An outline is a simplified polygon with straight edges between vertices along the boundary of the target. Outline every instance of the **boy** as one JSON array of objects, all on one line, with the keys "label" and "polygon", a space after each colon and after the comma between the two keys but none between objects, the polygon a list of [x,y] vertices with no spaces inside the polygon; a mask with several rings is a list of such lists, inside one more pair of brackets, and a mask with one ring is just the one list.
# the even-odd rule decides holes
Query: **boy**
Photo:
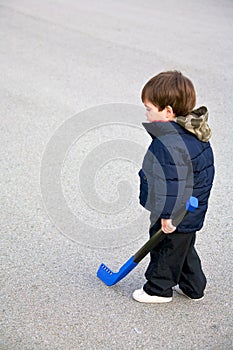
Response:
[{"label": "boy", "polygon": [[[190,80],[177,71],[170,71],[161,73],[149,80],[142,90],[142,100],[146,108],[147,123],[142,123],[153,139],[144,158],[142,168],[139,173],[140,179],[140,204],[151,212],[150,218],[151,222],[150,231],[150,237],[161,227],[166,237],[150,252],[151,259],[145,275],[148,282],[141,289],[134,291],[133,298],[139,302],[150,303],[160,303],[172,301],[173,288],[178,292],[193,300],[199,300],[203,299],[206,279],[202,269],[200,260],[194,247],[196,231],[200,230],[203,224],[208,204],[208,200],[214,176],[214,165],[213,154],[209,141],[211,131],[207,124],[208,112],[205,106],[193,111],[196,103],[196,95],[194,87]],[[172,220],[180,209],[185,206],[186,200],[192,195],[198,198],[199,206],[193,213],[188,213],[176,227],[173,224]]]}]

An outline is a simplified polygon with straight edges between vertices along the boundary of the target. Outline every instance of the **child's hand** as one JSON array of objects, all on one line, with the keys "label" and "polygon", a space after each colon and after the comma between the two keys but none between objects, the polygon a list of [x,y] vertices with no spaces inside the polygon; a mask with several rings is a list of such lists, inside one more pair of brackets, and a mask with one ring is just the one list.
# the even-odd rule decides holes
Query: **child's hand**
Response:
[{"label": "child's hand", "polygon": [[161,224],[162,228],[161,226],[163,232],[166,234],[168,234],[174,232],[176,229],[176,227],[172,225],[172,220],[170,219],[161,219]]}]

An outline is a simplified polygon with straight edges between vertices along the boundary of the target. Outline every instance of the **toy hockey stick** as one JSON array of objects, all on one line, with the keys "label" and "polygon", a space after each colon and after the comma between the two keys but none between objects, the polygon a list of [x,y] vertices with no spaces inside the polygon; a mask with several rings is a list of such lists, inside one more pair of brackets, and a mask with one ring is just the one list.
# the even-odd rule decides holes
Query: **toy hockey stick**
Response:
[{"label": "toy hockey stick", "polygon": [[[118,272],[114,272],[103,263],[100,266],[97,272],[97,277],[101,279],[107,286],[111,286],[115,284],[125,277],[128,273],[132,271],[145,256],[166,236],[160,228],[134,255],[128,260],[124,263]],[[174,226],[182,220],[184,216],[188,214],[189,212],[193,212],[198,206],[198,199],[195,197],[190,197],[186,204],[186,210],[182,210],[181,214],[178,214],[174,221]]]}]

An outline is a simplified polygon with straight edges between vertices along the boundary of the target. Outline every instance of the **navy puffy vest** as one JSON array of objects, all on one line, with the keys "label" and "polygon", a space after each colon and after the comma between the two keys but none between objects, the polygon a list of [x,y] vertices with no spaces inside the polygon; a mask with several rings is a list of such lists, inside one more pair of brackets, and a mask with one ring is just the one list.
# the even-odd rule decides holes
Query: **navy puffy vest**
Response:
[{"label": "navy puffy vest", "polygon": [[175,122],[154,122],[152,123],[143,123],[144,127],[152,137],[152,141],[144,158],[142,168],[139,172],[140,180],[140,204],[152,213],[153,217],[159,220],[162,218],[174,218],[177,212],[183,207],[190,196],[194,196],[198,198],[199,204],[198,208],[194,212],[187,215],[177,227],[177,232],[193,232],[201,229],[203,224],[208,205],[208,201],[214,177],[214,162],[213,153],[209,142],[204,142],[200,141],[193,135]]}]

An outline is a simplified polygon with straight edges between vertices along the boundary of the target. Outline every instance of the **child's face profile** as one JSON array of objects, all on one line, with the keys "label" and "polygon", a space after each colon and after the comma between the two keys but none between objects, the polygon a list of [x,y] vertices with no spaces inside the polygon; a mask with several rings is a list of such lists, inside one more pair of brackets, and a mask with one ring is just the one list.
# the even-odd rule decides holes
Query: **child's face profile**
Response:
[{"label": "child's face profile", "polygon": [[170,106],[165,107],[164,109],[160,111],[156,106],[149,101],[147,100],[145,100],[144,105],[146,109],[146,113],[147,121],[150,122],[159,122],[157,121],[167,122],[173,119],[174,119],[175,116]]},{"label": "child's face profile", "polygon": [[163,111],[159,111],[158,107],[157,107],[147,100],[146,100],[144,104],[146,109],[146,113],[147,121],[150,122],[163,121],[167,121],[165,116],[164,109]]}]

